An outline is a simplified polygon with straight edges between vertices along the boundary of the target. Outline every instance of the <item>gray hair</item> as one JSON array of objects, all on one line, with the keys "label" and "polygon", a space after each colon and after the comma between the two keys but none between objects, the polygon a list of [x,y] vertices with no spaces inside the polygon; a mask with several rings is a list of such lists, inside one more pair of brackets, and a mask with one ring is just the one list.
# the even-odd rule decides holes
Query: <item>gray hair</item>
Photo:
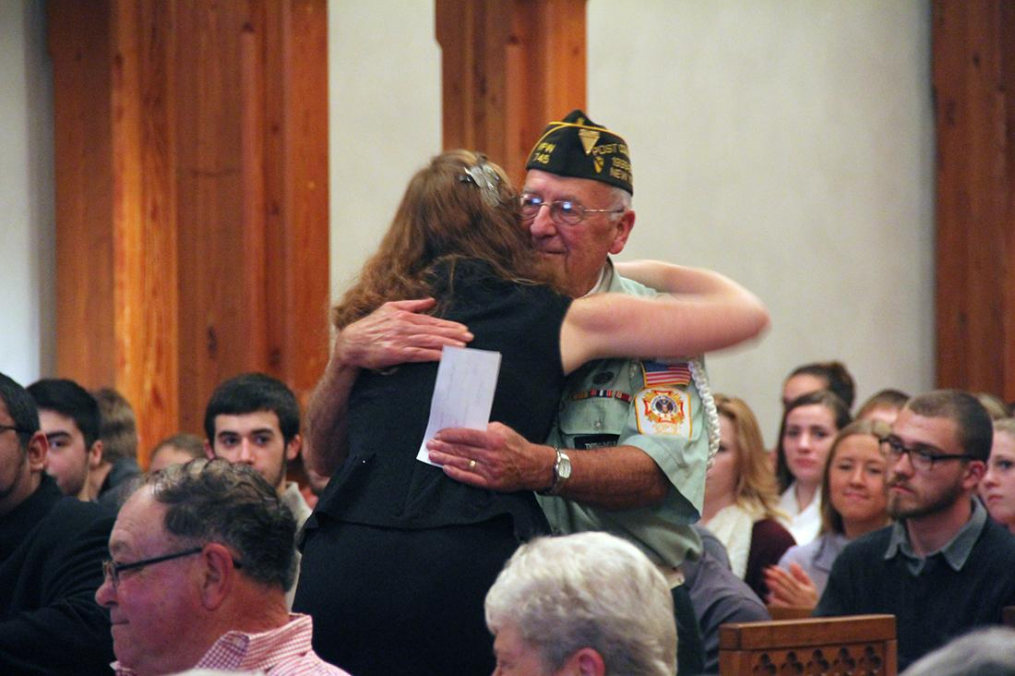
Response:
[{"label": "gray hair", "polygon": [[954,640],[920,659],[903,672],[902,676],[1015,676],[1015,629],[1004,627],[993,627],[975,631]]},{"label": "gray hair", "polygon": [[147,487],[156,501],[167,506],[164,527],[173,536],[201,545],[213,542],[224,544],[234,551],[242,566],[241,573],[262,584],[287,590],[293,585],[296,569],[295,544],[296,523],[292,512],[280,499],[273,487],[252,467],[223,460],[196,459],[182,465],[175,465],[146,476],[143,486]]},{"label": "gray hair", "polygon": [[610,192],[611,202],[615,205],[614,208],[622,208],[626,211],[631,209],[633,200],[632,195],[623,189],[615,186],[610,186]]},{"label": "gray hair", "polygon": [[644,554],[630,543],[609,534],[592,532],[553,538],[540,538],[520,547],[506,565],[487,595],[485,606],[487,626],[495,634],[508,624],[518,630],[524,642],[536,650],[549,671],[559,670],[570,656],[584,647],[595,649],[603,658],[607,675],[644,676],[672,676],[676,668],[676,635],[672,596],[666,580]]}]

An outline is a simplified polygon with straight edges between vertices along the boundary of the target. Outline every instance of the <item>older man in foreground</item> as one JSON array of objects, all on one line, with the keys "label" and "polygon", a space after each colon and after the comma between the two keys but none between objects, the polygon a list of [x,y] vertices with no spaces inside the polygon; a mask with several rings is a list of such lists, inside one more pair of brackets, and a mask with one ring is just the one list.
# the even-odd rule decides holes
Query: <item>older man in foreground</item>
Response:
[{"label": "older man in foreground", "polygon": [[310,616],[292,615],[287,610],[285,594],[295,576],[295,520],[274,489],[253,468],[220,460],[195,460],[148,476],[144,485],[127,500],[119,514],[108,543],[111,560],[105,563],[105,581],[96,593],[96,602],[110,610],[114,652],[118,660],[112,665],[119,676],[158,676],[196,668],[235,672],[265,672],[277,675],[347,676],[345,672],[322,661],[311,649],[312,622]]}]

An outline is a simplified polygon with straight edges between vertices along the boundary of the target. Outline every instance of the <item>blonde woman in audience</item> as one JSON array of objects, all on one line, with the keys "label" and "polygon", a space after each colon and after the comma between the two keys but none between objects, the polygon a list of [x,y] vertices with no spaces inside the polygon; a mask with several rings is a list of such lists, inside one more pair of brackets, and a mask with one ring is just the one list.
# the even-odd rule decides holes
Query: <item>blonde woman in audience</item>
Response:
[{"label": "blonde woman in audience", "polygon": [[848,408],[841,398],[829,391],[823,390],[803,395],[789,403],[784,411],[776,453],[776,475],[782,491],[779,508],[788,515],[787,527],[798,545],[808,544],[817,537],[821,524],[821,503],[820,494],[825,461],[836,434],[852,421]]},{"label": "blonde woman in audience", "polygon": [[713,464],[707,473],[702,522],[726,547],[734,574],[745,581],[762,599],[767,593],[764,570],[777,563],[786,550],[794,544],[793,537],[779,521],[777,484],[771,470],[756,417],[746,403],[738,398],[716,394],[715,399],[719,415],[721,442]]},{"label": "blonde woman in audience", "polygon": [[1015,418],[1010,417],[994,421],[994,435],[986,474],[980,484],[980,495],[993,519],[1004,525],[1015,535]]},{"label": "blonde woman in audience", "polygon": [[998,397],[990,393],[984,392],[973,393],[988,412],[992,420],[996,421],[1010,416],[1007,405]]},{"label": "blonde woman in audience", "polygon": [[768,569],[765,574],[769,592],[766,599],[769,605],[815,607],[823,591],[834,560],[845,546],[855,538],[889,524],[885,486],[886,461],[881,449],[881,440],[891,432],[888,424],[878,420],[859,420],[844,427],[835,439],[824,467],[821,496],[822,535],[809,544],[790,548],[779,562],[779,566]]}]

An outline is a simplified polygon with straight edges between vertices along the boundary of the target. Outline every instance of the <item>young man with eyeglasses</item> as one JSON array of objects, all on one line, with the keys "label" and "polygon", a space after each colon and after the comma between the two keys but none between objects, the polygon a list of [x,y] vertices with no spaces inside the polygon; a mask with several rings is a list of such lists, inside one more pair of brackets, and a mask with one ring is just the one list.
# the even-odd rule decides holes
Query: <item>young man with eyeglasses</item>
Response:
[{"label": "young man with eyeglasses", "polygon": [[837,558],[815,615],[822,616],[887,613],[896,615],[900,670],[937,647],[975,627],[1002,623],[1002,608],[1015,604],[1015,536],[990,519],[974,493],[983,474],[992,442],[992,422],[986,410],[973,395],[955,390],[940,390],[912,398],[901,411],[882,445],[888,460],[888,510],[896,523],[852,542]]},{"label": "young man with eyeglasses", "polygon": [[69,676],[105,673],[113,657],[108,615],[94,603],[93,596],[102,581],[101,563],[115,514],[111,509],[63,496],[54,478],[44,472],[47,456],[47,438],[40,429],[39,413],[31,394],[9,377],[0,373],[0,675],[40,674]]},{"label": "young man with eyeglasses", "polygon": [[144,484],[123,505],[109,539],[109,559],[103,566],[105,578],[94,599],[110,613],[117,676],[159,676],[194,669],[282,674],[289,676],[348,676],[344,671],[322,661],[311,648],[312,622],[310,616],[289,614],[285,596],[295,574],[295,518],[269,483],[252,467],[223,460],[199,459],[147,475]]}]

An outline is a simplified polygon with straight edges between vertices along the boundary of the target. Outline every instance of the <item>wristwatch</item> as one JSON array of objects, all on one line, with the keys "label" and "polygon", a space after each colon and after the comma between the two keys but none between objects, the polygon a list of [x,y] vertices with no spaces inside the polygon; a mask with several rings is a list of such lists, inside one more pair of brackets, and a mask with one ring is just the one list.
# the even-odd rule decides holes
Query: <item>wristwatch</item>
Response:
[{"label": "wristwatch", "polygon": [[571,476],[572,471],[572,467],[570,459],[568,455],[555,446],[556,460],[553,469],[553,482],[549,488],[539,492],[540,494],[553,496],[558,494]]}]

